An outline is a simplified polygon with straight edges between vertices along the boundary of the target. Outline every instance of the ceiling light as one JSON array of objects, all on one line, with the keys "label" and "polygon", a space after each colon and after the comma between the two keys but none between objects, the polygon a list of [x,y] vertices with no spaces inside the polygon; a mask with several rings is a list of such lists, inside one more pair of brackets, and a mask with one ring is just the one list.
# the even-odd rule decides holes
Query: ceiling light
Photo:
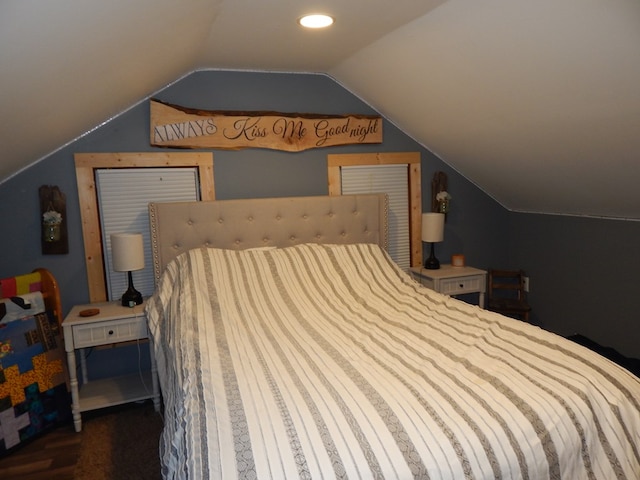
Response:
[{"label": "ceiling light", "polygon": [[334,20],[331,16],[323,14],[309,14],[311,15],[306,15],[300,18],[298,21],[299,24],[307,28],[324,28],[329,26],[333,24]]}]

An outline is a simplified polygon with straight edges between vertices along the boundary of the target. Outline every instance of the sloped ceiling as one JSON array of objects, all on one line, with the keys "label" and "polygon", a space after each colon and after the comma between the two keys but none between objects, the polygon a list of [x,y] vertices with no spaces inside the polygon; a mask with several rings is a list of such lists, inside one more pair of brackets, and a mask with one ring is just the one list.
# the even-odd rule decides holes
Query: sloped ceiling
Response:
[{"label": "sloped ceiling", "polygon": [[[326,73],[351,90],[507,208],[518,211],[640,219],[640,31],[640,3],[636,0],[541,0],[533,2],[506,0],[316,0],[181,0],[39,1],[33,0],[4,0],[0,5],[0,178],[1,182],[185,74],[204,68]],[[334,14],[337,23],[326,31],[305,31],[296,24],[297,17],[315,10]]]}]

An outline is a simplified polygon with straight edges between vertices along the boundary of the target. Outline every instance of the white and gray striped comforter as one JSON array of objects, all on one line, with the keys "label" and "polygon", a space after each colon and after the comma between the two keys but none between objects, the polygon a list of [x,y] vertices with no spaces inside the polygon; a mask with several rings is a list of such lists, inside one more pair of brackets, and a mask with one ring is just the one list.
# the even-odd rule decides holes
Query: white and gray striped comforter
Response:
[{"label": "white and gray striped comforter", "polygon": [[626,371],[594,353],[539,328],[494,314],[423,288],[398,269],[379,247],[371,245],[331,246],[305,245],[287,248],[240,251],[197,249],[182,255],[170,264],[147,308],[165,404],[165,428],[160,445],[165,479],[334,479],[593,479],[640,478],[640,382]]}]

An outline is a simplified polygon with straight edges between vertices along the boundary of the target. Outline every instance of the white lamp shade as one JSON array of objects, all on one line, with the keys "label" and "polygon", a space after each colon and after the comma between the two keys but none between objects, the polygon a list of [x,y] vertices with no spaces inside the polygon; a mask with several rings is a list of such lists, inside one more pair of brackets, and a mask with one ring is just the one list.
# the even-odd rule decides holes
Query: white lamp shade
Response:
[{"label": "white lamp shade", "polygon": [[445,214],[441,213],[422,213],[422,241],[434,243],[443,241],[444,233]]},{"label": "white lamp shade", "polygon": [[122,233],[110,235],[111,243],[112,262],[114,271],[125,272],[139,270],[144,268],[144,257],[143,236],[139,233]]}]

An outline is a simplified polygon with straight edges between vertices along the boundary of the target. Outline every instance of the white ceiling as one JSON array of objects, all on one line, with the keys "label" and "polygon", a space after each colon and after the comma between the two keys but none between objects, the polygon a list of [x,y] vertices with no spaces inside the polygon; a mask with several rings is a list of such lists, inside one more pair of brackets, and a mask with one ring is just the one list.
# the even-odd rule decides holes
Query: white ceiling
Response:
[{"label": "white ceiling", "polygon": [[[3,0],[0,4],[0,183],[173,81],[194,70],[205,68],[327,73],[364,100],[510,210],[640,219],[640,77],[640,3],[636,0],[324,0],[108,0],[54,0]],[[304,31],[295,22],[300,15],[319,10],[336,16],[336,25],[325,31]]]}]

